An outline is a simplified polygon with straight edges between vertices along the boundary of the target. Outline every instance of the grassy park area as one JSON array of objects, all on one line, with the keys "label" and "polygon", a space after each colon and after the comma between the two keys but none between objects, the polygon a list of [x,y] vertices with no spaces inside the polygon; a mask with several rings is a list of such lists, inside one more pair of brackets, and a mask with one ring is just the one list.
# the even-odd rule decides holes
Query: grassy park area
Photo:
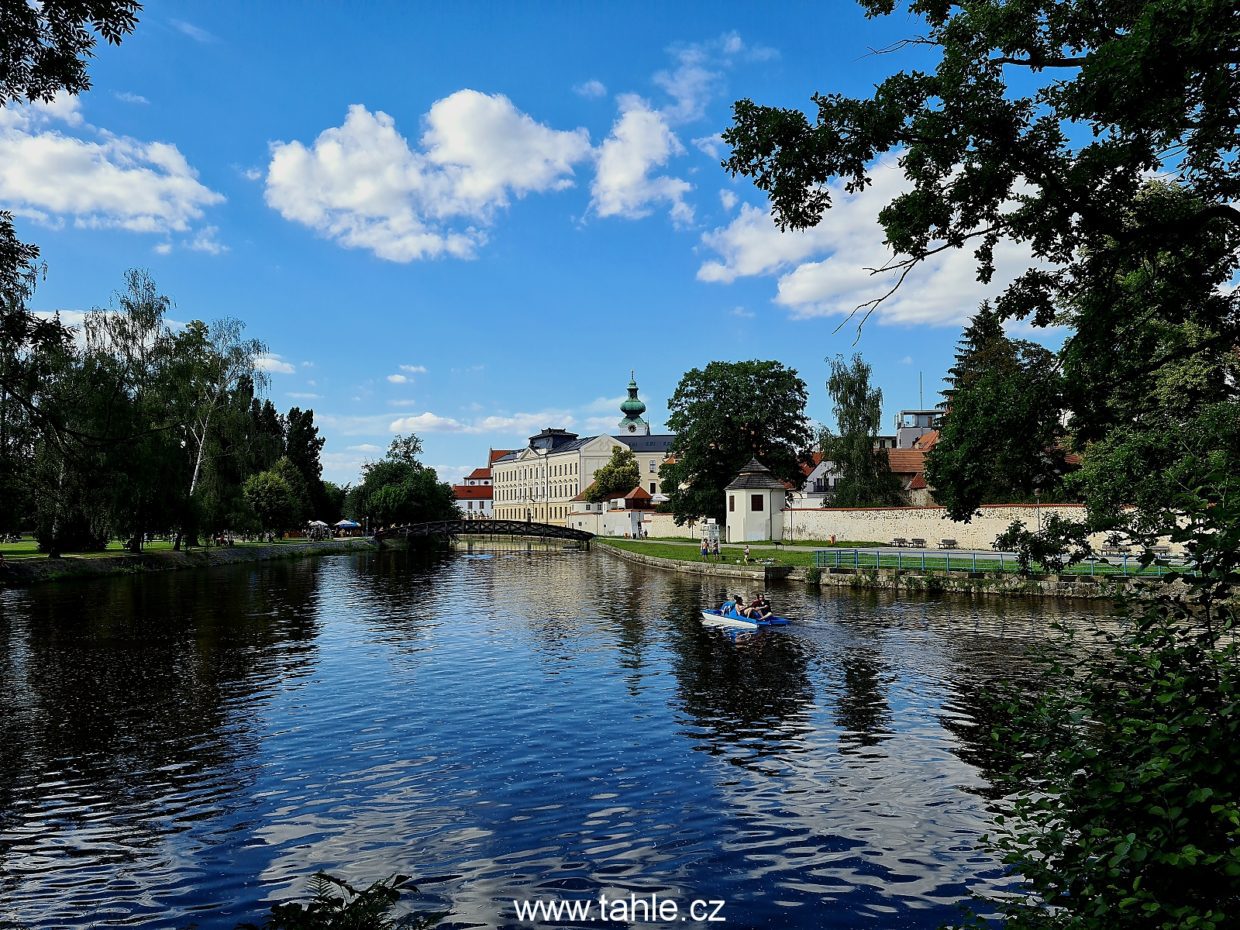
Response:
[{"label": "grassy park area", "polygon": [[[17,560],[46,558],[47,554],[39,551],[37,543],[32,536],[23,536],[19,542],[8,542],[0,543],[0,552],[6,560]],[[67,558],[96,558],[132,555],[120,540],[111,540],[105,550],[85,552],[66,552],[61,555]],[[278,539],[272,543],[257,540],[253,541],[236,540],[235,547],[250,547],[306,543],[307,539],[299,538]],[[143,551],[148,553],[172,551],[173,543],[166,539],[157,539],[146,544]],[[218,547],[194,546],[195,550]]]},{"label": "grassy park area", "polygon": [[[1011,553],[976,554],[918,550],[903,552],[851,543],[838,543],[835,547],[815,546],[823,552],[817,553],[808,544],[776,548],[757,548],[758,542],[751,546],[751,565],[769,564],[802,567],[869,569],[879,568],[922,572],[1018,572],[1020,567]],[[1164,565],[1141,566],[1135,558],[1113,557],[1105,560],[1097,559],[1066,567],[1060,574],[1105,576],[1116,575],[1157,577],[1170,570]],[[685,545],[683,541],[640,541],[613,539],[599,539],[602,543],[644,555],[681,561],[702,562],[697,545]],[[719,562],[737,564],[743,562],[743,547],[727,545],[722,547]]]}]

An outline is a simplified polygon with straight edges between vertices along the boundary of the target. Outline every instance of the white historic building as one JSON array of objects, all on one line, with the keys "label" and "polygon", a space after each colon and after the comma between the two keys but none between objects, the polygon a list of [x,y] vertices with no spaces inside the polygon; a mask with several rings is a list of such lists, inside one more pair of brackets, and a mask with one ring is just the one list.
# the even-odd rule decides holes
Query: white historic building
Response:
[{"label": "white historic building", "polygon": [[548,428],[531,437],[526,447],[497,458],[491,468],[494,496],[493,513],[496,519],[510,519],[568,525],[573,500],[592,483],[597,470],[609,462],[614,449],[627,448],[634,453],[641,478],[640,486],[652,497],[660,494],[658,470],[666,459],[674,437],[670,435],[651,435],[649,425],[641,416],[647,408],[639,399],[636,381],[631,379],[628,389],[629,397],[620,405],[623,416],[617,426],[618,434],[581,437],[565,430]]},{"label": "white historic building", "polygon": [[725,489],[726,505],[726,542],[736,543],[752,541],[781,540],[783,533],[783,521],[787,488],[771,471],[753,458]]}]

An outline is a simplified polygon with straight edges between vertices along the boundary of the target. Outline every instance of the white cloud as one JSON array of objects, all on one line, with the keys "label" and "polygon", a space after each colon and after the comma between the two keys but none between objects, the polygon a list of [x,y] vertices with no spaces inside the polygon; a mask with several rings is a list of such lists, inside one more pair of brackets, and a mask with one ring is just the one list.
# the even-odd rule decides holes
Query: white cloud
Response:
[{"label": "white cloud", "polygon": [[427,368],[422,365],[409,365],[403,364],[399,366],[401,371],[407,372],[413,374],[423,374],[427,373]]},{"label": "white cloud", "polygon": [[292,398],[302,400],[313,400],[320,399],[321,395],[315,393],[303,392],[286,392],[286,396]]},{"label": "white cloud", "polygon": [[256,357],[254,364],[255,368],[270,373],[291,374],[295,371],[294,366],[281,358],[281,356],[273,354],[270,354]]},{"label": "white cloud", "polygon": [[416,406],[417,402],[413,399],[393,399],[387,401],[387,405],[394,407],[409,407]]},{"label": "white cloud", "polygon": [[440,416],[430,412],[425,412],[421,414],[396,419],[390,423],[389,430],[394,433],[412,432],[420,434],[431,433],[472,432],[467,425],[456,419]]},{"label": "white cloud", "polygon": [[170,22],[175,29],[193,40],[202,44],[210,44],[217,41],[217,37],[208,31],[190,22],[178,19],[172,19]]},{"label": "white cloud", "polygon": [[256,181],[261,180],[264,176],[264,172],[259,168],[248,168],[241,171],[244,178],[250,181]]},{"label": "white cloud", "polygon": [[718,135],[709,135],[692,139],[692,145],[710,158],[716,161],[722,161],[725,150],[723,141]]},{"label": "white cloud", "polygon": [[736,306],[729,311],[729,315],[739,318],[755,318],[755,313],[742,306]]},{"label": "white cloud", "polygon": [[607,92],[606,86],[600,81],[596,79],[591,79],[573,87],[573,91],[580,96],[589,99],[597,99],[605,96]]},{"label": "white cloud", "polygon": [[559,428],[572,428],[576,422],[573,416],[566,411],[551,410],[531,413],[518,413],[510,415],[495,415],[482,418],[474,423],[471,431],[479,433],[496,433],[506,435],[528,436],[539,431],[545,427],[552,426]]},{"label": "white cloud", "polygon": [[573,165],[590,155],[589,136],[587,130],[557,131],[539,123],[517,109],[505,95],[488,95],[472,90],[462,90],[436,102],[429,111],[422,143],[430,162],[441,167],[451,181],[454,195],[466,205],[466,214],[483,218],[495,207],[507,205],[509,192],[521,197],[530,192],[564,189],[572,185]]},{"label": "white cloud", "polygon": [[738,202],[738,197],[733,191],[726,189],[721,189],[719,193],[720,201],[725,211],[729,212],[733,210]]},{"label": "white cloud", "polygon": [[[192,224],[203,216],[204,208],[224,201],[223,196],[205,187],[176,146],[160,142],[146,142],[100,130],[83,123],[78,99],[61,94],[50,103],[0,109],[0,200],[16,214],[50,225],[70,220],[77,228],[107,228],[149,233],[191,232]],[[68,134],[64,127],[73,127],[91,138]]]},{"label": "white cloud", "polygon": [[648,215],[656,204],[665,203],[676,225],[687,225],[693,221],[693,209],[683,198],[693,187],[683,179],[667,176],[650,176],[653,170],[666,164],[673,155],[683,154],[684,150],[663,114],[651,108],[647,102],[633,95],[624,95],[620,101],[620,116],[613,125],[611,133],[598,149],[597,171],[592,187],[592,206],[600,217],[616,216],[638,218]]},{"label": "white cloud", "polygon": [[386,377],[387,381],[394,384],[405,384],[410,380],[406,375],[395,373],[396,374],[391,374]]},{"label": "white cloud", "polygon": [[141,95],[128,92],[114,92],[114,96],[120,101],[137,105],[149,105],[149,99]]},{"label": "white cloud", "polygon": [[370,443],[364,443],[347,447],[347,450],[373,454],[385,451],[380,446]]},{"label": "white cloud", "polygon": [[228,251],[228,247],[217,240],[218,226],[208,226],[203,228],[191,239],[184,244],[190,250],[203,252],[214,255],[219,255]]},{"label": "white cloud", "polygon": [[762,47],[749,48],[735,31],[706,42],[675,46],[669,50],[676,62],[673,69],[657,73],[653,79],[675,102],[663,111],[670,120],[677,123],[694,121],[703,118],[708,103],[723,91],[722,81],[724,70],[732,66],[737,60],[762,61],[778,56],[774,50]]},{"label": "white cloud", "polygon": [[478,466],[475,465],[432,465],[431,467],[436,473],[438,480],[444,482],[451,484],[458,484]]},{"label": "white cloud", "polygon": [[469,258],[486,239],[485,230],[498,210],[529,193],[559,190],[572,185],[573,165],[591,154],[587,130],[559,131],[547,127],[517,109],[507,97],[463,89],[434,103],[427,115],[425,132],[416,151],[398,131],[391,116],[352,105],[343,124],[323,131],[309,148],[298,141],[273,143],[266,185],[266,201],[287,219],[303,224],[347,247],[368,249],[380,258],[400,262],[446,256]]},{"label": "white cloud", "polygon": [[[838,183],[831,186],[833,205],[814,228],[780,233],[767,211],[745,204],[730,225],[704,234],[701,241],[719,256],[700,265],[697,277],[702,281],[728,283],[745,276],[779,275],[775,302],[787,308],[795,318],[847,315],[864,302],[880,297],[896,283],[896,273],[871,273],[892,260],[877,218],[878,211],[908,186],[897,164],[887,163],[872,170],[873,184],[860,194],[847,194]],[[976,282],[976,261],[970,248],[949,250],[932,257],[910,273],[898,291],[878,306],[875,318],[882,322],[939,325],[958,324],[971,316],[982,299],[993,294],[1032,263],[1026,247],[1002,242],[995,252],[996,271],[992,285],[984,286]]]},{"label": "white cloud", "polygon": [[548,426],[570,428],[577,422],[567,410],[545,410],[538,412],[492,415],[468,421],[443,416],[430,412],[398,418],[389,422],[388,431],[393,432],[487,434],[494,434],[504,436],[528,436]]}]

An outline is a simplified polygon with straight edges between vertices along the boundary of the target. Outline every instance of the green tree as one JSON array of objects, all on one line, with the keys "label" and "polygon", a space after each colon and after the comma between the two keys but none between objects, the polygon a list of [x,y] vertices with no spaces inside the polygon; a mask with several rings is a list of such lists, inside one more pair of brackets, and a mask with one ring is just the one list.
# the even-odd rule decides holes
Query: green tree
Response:
[{"label": "green tree", "polygon": [[0,34],[6,38],[0,49],[0,106],[16,100],[51,101],[59,90],[76,95],[90,88],[87,61],[92,58],[97,35],[116,46],[135,28],[141,4],[132,0],[45,0],[39,4],[7,3],[0,7]]},{"label": "green tree", "polygon": [[640,471],[634,453],[626,447],[612,449],[610,461],[596,471],[588,496],[589,501],[596,503],[625,495],[640,483]]},{"label": "green tree", "polygon": [[870,386],[871,367],[857,353],[849,363],[838,357],[827,361],[831,370],[826,387],[833,400],[838,433],[823,430],[819,443],[824,459],[831,461],[839,476],[832,497],[833,506],[886,506],[906,503],[899,480],[891,471],[886,450],[876,447],[882,412],[882,391]]},{"label": "green tree", "polygon": [[1048,500],[1063,499],[1062,478],[1067,468],[1063,447],[1062,384],[1054,354],[1035,343],[1008,338],[995,308],[984,303],[963,334],[945,393],[947,411],[941,420],[939,440],[926,457],[926,475],[937,499],[953,519],[968,521],[982,503],[1028,501],[1038,492]]},{"label": "green tree", "polygon": [[312,512],[312,505],[309,485],[301,471],[288,456],[279,459],[269,471],[283,480],[289,489],[291,505],[288,527],[304,524],[309,518]]},{"label": "green tree", "polygon": [[[1160,255],[1197,252],[1205,240],[1221,236],[1234,243],[1240,224],[1240,175],[1234,170],[1235,140],[1240,130],[1240,77],[1236,69],[1240,24],[1232,0],[1158,0],[1090,2],[980,0],[965,4],[916,1],[901,5],[926,26],[924,34],[888,49],[917,51],[919,67],[890,75],[866,99],[820,92],[813,123],[799,110],[736,102],[733,124],[723,135],[733,150],[724,167],[751,178],[768,195],[781,228],[809,228],[831,207],[833,179],[852,192],[866,188],[879,155],[895,155],[911,187],[882,209],[879,220],[896,257],[889,265],[899,276],[944,249],[973,248],[980,280],[990,281],[999,242],[1025,243],[1037,262],[1004,290],[997,304],[1003,317],[1031,315],[1041,325],[1084,295],[1093,295],[1085,328],[1122,338],[1104,323],[1117,263],[1132,266]],[[1219,295],[1209,275],[1192,275],[1156,296],[1169,310],[1213,304],[1230,325],[1216,332],[1221,345],[1235,342],[1238,294]],[[1175,205],[1138,200],[1150,174],[1157,171],[1190,196]],[[869,16],[891,14],[896,0],[859,0]]]},{"label": "green tree", "polygon": [[660,485],[669,498],[668,505],[678,524],[704,516],[724,520],[724,488],[752,458],[757,458],[779,478],[793,483],[803,480],[802,463],[807,462],[813,433],[804,412],[807,399],[806,385],[796,372],[775,361],[754,360],[738,362],[711,361],[704,369],[692,369],[683,376],[669,402],[668,429],[676,434],[670,452],[671,461],[660,468]]},{"label": "green tree", "polygon": [[[115,45],[135,29],[140,4],[131,0],[50,0],[40,3],[5,3],[0,8],[0,107],[16,101],[51,101],[60,90],[76,95],[90,87],[87,66],[98,36]],[[0,346],[6,347],[4,363],[0,365],[0,417],[4,407],[20,406],[33,428],[51,437],[64,450],[71,437],[57,410],[44,410],[38,402],[41,356],[61,354],[69,335],[59,320],[47,321],[35,317],[25,306],[44,267],[39,264],[37,247],[18,240],[10,212],[0,210]]]},{"label": "green tree", "polygon": [[246,478],[243,488],[244,497],[256,516],[261,529],[265,531],[282,531],[298,523],[296,513],[298,503],[293,490],[284,477],[274,471],[264,471]]},{"label": "green tree", "polygon": [[430,521],[455,519],[457,515],[456,501],[450,485],[439,480],[434,470],[423,465],[416,457],[422,447],[417,436],[397,436],[391,443],[387,457],[377,462],[368,462],[362,467],[362,483],[351,489],[346,502],[346,510],[350,517],[358,521],[369,520],[371,526],[386,526]]},{"label": "green tree", "polygon": [[[728,165],[769,193],[776,219],[785,228],[812,227],[830,204],[832,179],[855,191],[864,188],[879,154],[895,153],[911,187],[880,212],[897,278],[944,249],[974,248],[980,280],[990,281],[999,243],[1023,243],[1036,260],[995,301],[1000,317],[1030,317],[1037,326],[1061,321],[1071,332],[1060,354],[1071,443],[1084,455],[1079,478],[1094,525],[1108,512],[1121,531],[1145,543],[1158,530],[1186,546],[1194,571],[1128,608],[1135,621],[1083,668],[1047,670],[1048,698],[1016,706],[1010,723],[992,728],[997,746],[1011,748],[1015,815],[999,826],[998,845],[1031,894],[981,905],[1018,928],[1221,927],[1240,909],[1240,802],[1229,756],[1238,730],[1234,596],[1240,577],[1240,490],[1236,476],[1236,382],[1224,373],[1240,332],[1240,292],[1230,285],[1240,265],[1240,175],[1234,168],[1240,125],[1240,19],[1231,0],[917,3],[908,7],[926,22],[927,34],[907,43],[937,56],[932,68],[893,74],[867,100],[819,94],[814,126],[800,112],[737,102]],[[1045,536],[1014,527],[1008,535],[1058,558]],[[1118,501],[1144,496],[1137,521],[1124,519]],[[1054,527],[1063,542],[1084,541],[1085,525]],[[895,0],[862,0],[871,16],[891,13]]]}]

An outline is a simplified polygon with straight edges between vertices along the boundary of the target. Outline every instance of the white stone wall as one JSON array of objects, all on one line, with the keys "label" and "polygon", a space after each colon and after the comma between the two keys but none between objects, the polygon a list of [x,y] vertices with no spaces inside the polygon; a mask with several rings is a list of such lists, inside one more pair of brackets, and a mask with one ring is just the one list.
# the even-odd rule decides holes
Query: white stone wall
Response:
[{"label": "white stone wall", "polygon": [[[1030,529],[1038,527],[1039,521],[1054,513],[1068,520],[1081,521],[1086,514],[1083,505],[985,505],[969,524],[946,519],[946,510],[940,507],[917,507],[790,509],[784,511],[784,538],[790,540],[808,539],[827,540],[833,535],[839,540],[870,541],[889,543],[895,538],[924,538],[928,547],[936,549],[943,538],[955,539],[961,548],[992,549],[995,538],[1017,520],[1023,521]],[[1098,533],[1092,541],[1096,547],[1103,543],[1104,537]]]},{"label": "white stone wall", "polygon": [[643,516],[643,534],[653,537],[683,538],[696,540],[701,538],[702,528],[698,521],[690,521],[681,526],[676,526],[674,518],[671,514],[652,512],[645,512]]}]

